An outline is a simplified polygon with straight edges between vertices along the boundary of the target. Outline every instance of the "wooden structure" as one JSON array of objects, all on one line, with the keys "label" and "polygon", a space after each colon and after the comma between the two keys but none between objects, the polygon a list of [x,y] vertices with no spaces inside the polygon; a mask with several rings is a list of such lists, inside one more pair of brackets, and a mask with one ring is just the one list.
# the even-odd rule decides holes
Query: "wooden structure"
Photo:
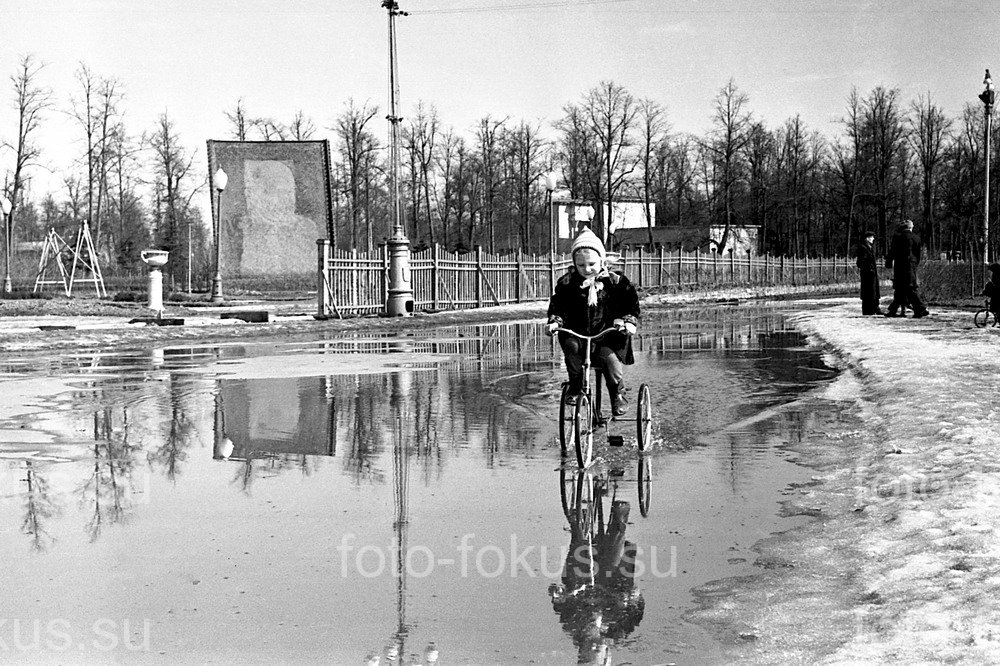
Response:
[{"label": "wooden structure", "polygon": [[[436,246],[411,254],[410,266],[415,311],[474,308],[548,299],[555,282],[571,265],[571,255],[487,254],[480,248],[465,254],[450,253]],[[623,272],[638,288],[670,290],[691,290],[745,286],[791,285],[798,286],[856,282],[858,278],[854,260],[844,257],[821,259],[761,256],[749,254],[668,251],[661,249],[654,252],[642,250],[611,255],[615,260],[614,269]],[[389,258],[385,246],[373,254],[332,250],[325,239],[318,242],[318,317],[380,313],[386,301]]]}]

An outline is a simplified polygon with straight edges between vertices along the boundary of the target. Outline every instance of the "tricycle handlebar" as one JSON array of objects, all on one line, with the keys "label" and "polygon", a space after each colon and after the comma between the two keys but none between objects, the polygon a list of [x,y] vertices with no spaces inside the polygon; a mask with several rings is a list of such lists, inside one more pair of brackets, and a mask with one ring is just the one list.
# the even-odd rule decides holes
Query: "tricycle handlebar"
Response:
[{"label": "tricycle handlebar", "polygon": [[607,334],[610,333],[619,331],[619,329],[613,327],[604,330],[594,335],[590,336],[584,335],[570,329],[562,327],[558,327],[552,333],[567,333],[573,336],[584,340],[595,341]]}]

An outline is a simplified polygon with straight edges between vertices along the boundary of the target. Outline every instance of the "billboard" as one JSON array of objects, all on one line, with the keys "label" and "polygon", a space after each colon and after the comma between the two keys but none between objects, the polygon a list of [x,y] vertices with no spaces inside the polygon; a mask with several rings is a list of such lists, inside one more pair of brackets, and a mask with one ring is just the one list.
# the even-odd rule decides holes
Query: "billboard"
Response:
[{"label": "billboard", "polygon": [[[224,141],[208,140],[208,155],[213,219],[220,219],[221,270],[225,275],[235,277],[259,277],[316,274],[317,239],[327,238],[332,221],[329,174],[330,170],[329,146],[327,141]],[[228,175],[228,184],[218,197],[212,180],[219,167]]]}]

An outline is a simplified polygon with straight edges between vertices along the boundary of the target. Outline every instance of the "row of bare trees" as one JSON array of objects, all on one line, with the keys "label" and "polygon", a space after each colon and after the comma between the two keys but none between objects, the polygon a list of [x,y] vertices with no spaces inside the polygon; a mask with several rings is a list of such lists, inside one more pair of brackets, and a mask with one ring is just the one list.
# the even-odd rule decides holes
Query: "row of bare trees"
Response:
[{"label": "row of bare trees", "polygon": [[[417,249],[435,242],[458,251],[480,245],[492,252],[514,249],[546,253],[551,245],[546,174],[559,174],[557,195],[592,204],[601,230],[610,218],[612,202],[626,199],[655,204],[643,241],[654,242],[651,226],[678,225],[702,230],[705,240],[712,225],[722,231],[716,243],[725,250],[735,228],[756,226],[760,251],[780,255],[842,255],[850,251],[863,228],[873,228],[882,247],[896,222],[912,217],[932,252],[982,253],[977,243],[983,208],[984,115],[979,105],[967,104],[958,118],[949,117],[928,93],[906,103],[897,89],[880,86],[866,93],[852,89],[845,99],[844,114],[833,137],[808,127],[797,113],[774,127],[752,113],[749,96],[729,79],[711,101],[708,130],[699,135],[673,129],[667,104],[635,97],[623,86],[606,80],[564,106],[554,122],[487,115],[463,132],[444,124],[433,104],[418,102],[402,123],[402,186],[406,232]],[[201,162],[165,111],[144,132],[129,131],[125,109],[126,93],[120,81],[79,64],[74,87],[61,103],[44,83],[44,65],[30,55],[22,57],[10,81],[18,128],[0,128],[0,187],[13,204],[14,241],[42,239],[50,228],[69,238],[87,221],[107,271],[136,269],[139,249],[152,243],[170,251],[175,287],[193,273],[198,281],[209,273],[211,236],[198,199],[209,195]],[[326,135],[300,110],[288,123],[249,112],[241,99],[224,112],[236,140],[304,140],[329,138],[334,148],[331,178],[332,242],[342,248],[374,249],[390,232],[384,117],[377,104],[348,99],[326,128]],[[69,118],[77,136],[75,161],[61,172],[62,191],[37,193],[31,186],[34,177],[51,166],[39,143],[45,122],[59,122],[59,115]]]},{"label": "row of bare trees", "polygon": [[[137,134],[129,132],[126,121],[124,87],[118,79],[99,75],[82,62],[75,71],[75,87],[62,105],[43,82],[45,65],[31,55],[22,56],[10,81],[19,125],[15,139],[0,142],[0,188],[13,205],[10,215],[13,241],[41,241],[52,229],[71,245],[84,224],[88,225],[105,272],[131,271],[140,266],[139,251],[153,244],[169,250],[183,272],[190,264],[189,247],[207,263],[206,230],[194,198],[204,190],[204,176],[196,168],[195,152],[183,143],[168,112],[160,114],[151,128]],[[60,170],[61,191],[34,192],[32,181],[43,172],[57,171],[39,146],[45,123],[61,124],[68,118],[75,135],[72,163]],[[15,167],[3,169],[10,160]]]},{"label": "row of bare trees", "polygon": [[[722,230],[717,245],[727,248],[733,228],[757,227],[760,251],[780,255],[842,255],[851,251],[863,229],[876,230],[880,248],[900,220],[914,218],[932,253],[981,254],[978,237],[983,207],[984,113],[968,103],[959,118],[949,118],[928,92],[907,104],[898,89],[878,86],[866,94],[851,89],[835,137],[808,128],[798,113],[772,128],[751,112],[749,96],[730,79],[711,102],[711,126],[703,136],[672,130],[666,106],[656,100],[635,98],[622,86],[605,81],[562,109],[562,116],[550,125],[485,116],[465,136],[442,124],[434,107],[421,103],[404,123],[403,146],[408,233],[418,247],[437,242],[455,250],[481,245],[493,251],[517,248],[549,251],[549,222],[543,174],[558,172],[561,196],[590,202],[597,210],[597,225],[610,218],[612,201],[629,199],[655,204],[646,225],[673,225]],[[343,247],[371,248],[387,235],[384,154],[373,123],[381,114],[371,102],[360,106],[349,100],[333,127],[338,154],[333,173],[337,242]],[[654,242],[651,231],[643,240]]]}]

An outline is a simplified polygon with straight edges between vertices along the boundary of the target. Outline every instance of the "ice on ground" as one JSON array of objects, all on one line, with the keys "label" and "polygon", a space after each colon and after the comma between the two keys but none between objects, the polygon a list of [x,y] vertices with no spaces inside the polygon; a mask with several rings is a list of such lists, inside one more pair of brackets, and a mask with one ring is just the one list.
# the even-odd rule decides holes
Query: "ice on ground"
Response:
[{"label": "ice on ground", "polygon": [[832,663],[950,661],[983,663],[1000,661],[1000,634],[995,628],[1000,616],[1000,540],[996,531],[1000,521],[1000,421],[995,408],[1000,382],[1000,329],[975,329],[970,311],[940,311],[923,320],[862,317],[854,299],[803,312],[792,318],[796,326],[835,357],[836,363],[856,377],[869,408],[862,410],[872,432],[881,434],[855,462],[854,477],[865,511],[843,516],[830,533],[853,534],[863,546],[852,576],[878,603],[861,607],[864,617],[858,631],[826,660]]}]

